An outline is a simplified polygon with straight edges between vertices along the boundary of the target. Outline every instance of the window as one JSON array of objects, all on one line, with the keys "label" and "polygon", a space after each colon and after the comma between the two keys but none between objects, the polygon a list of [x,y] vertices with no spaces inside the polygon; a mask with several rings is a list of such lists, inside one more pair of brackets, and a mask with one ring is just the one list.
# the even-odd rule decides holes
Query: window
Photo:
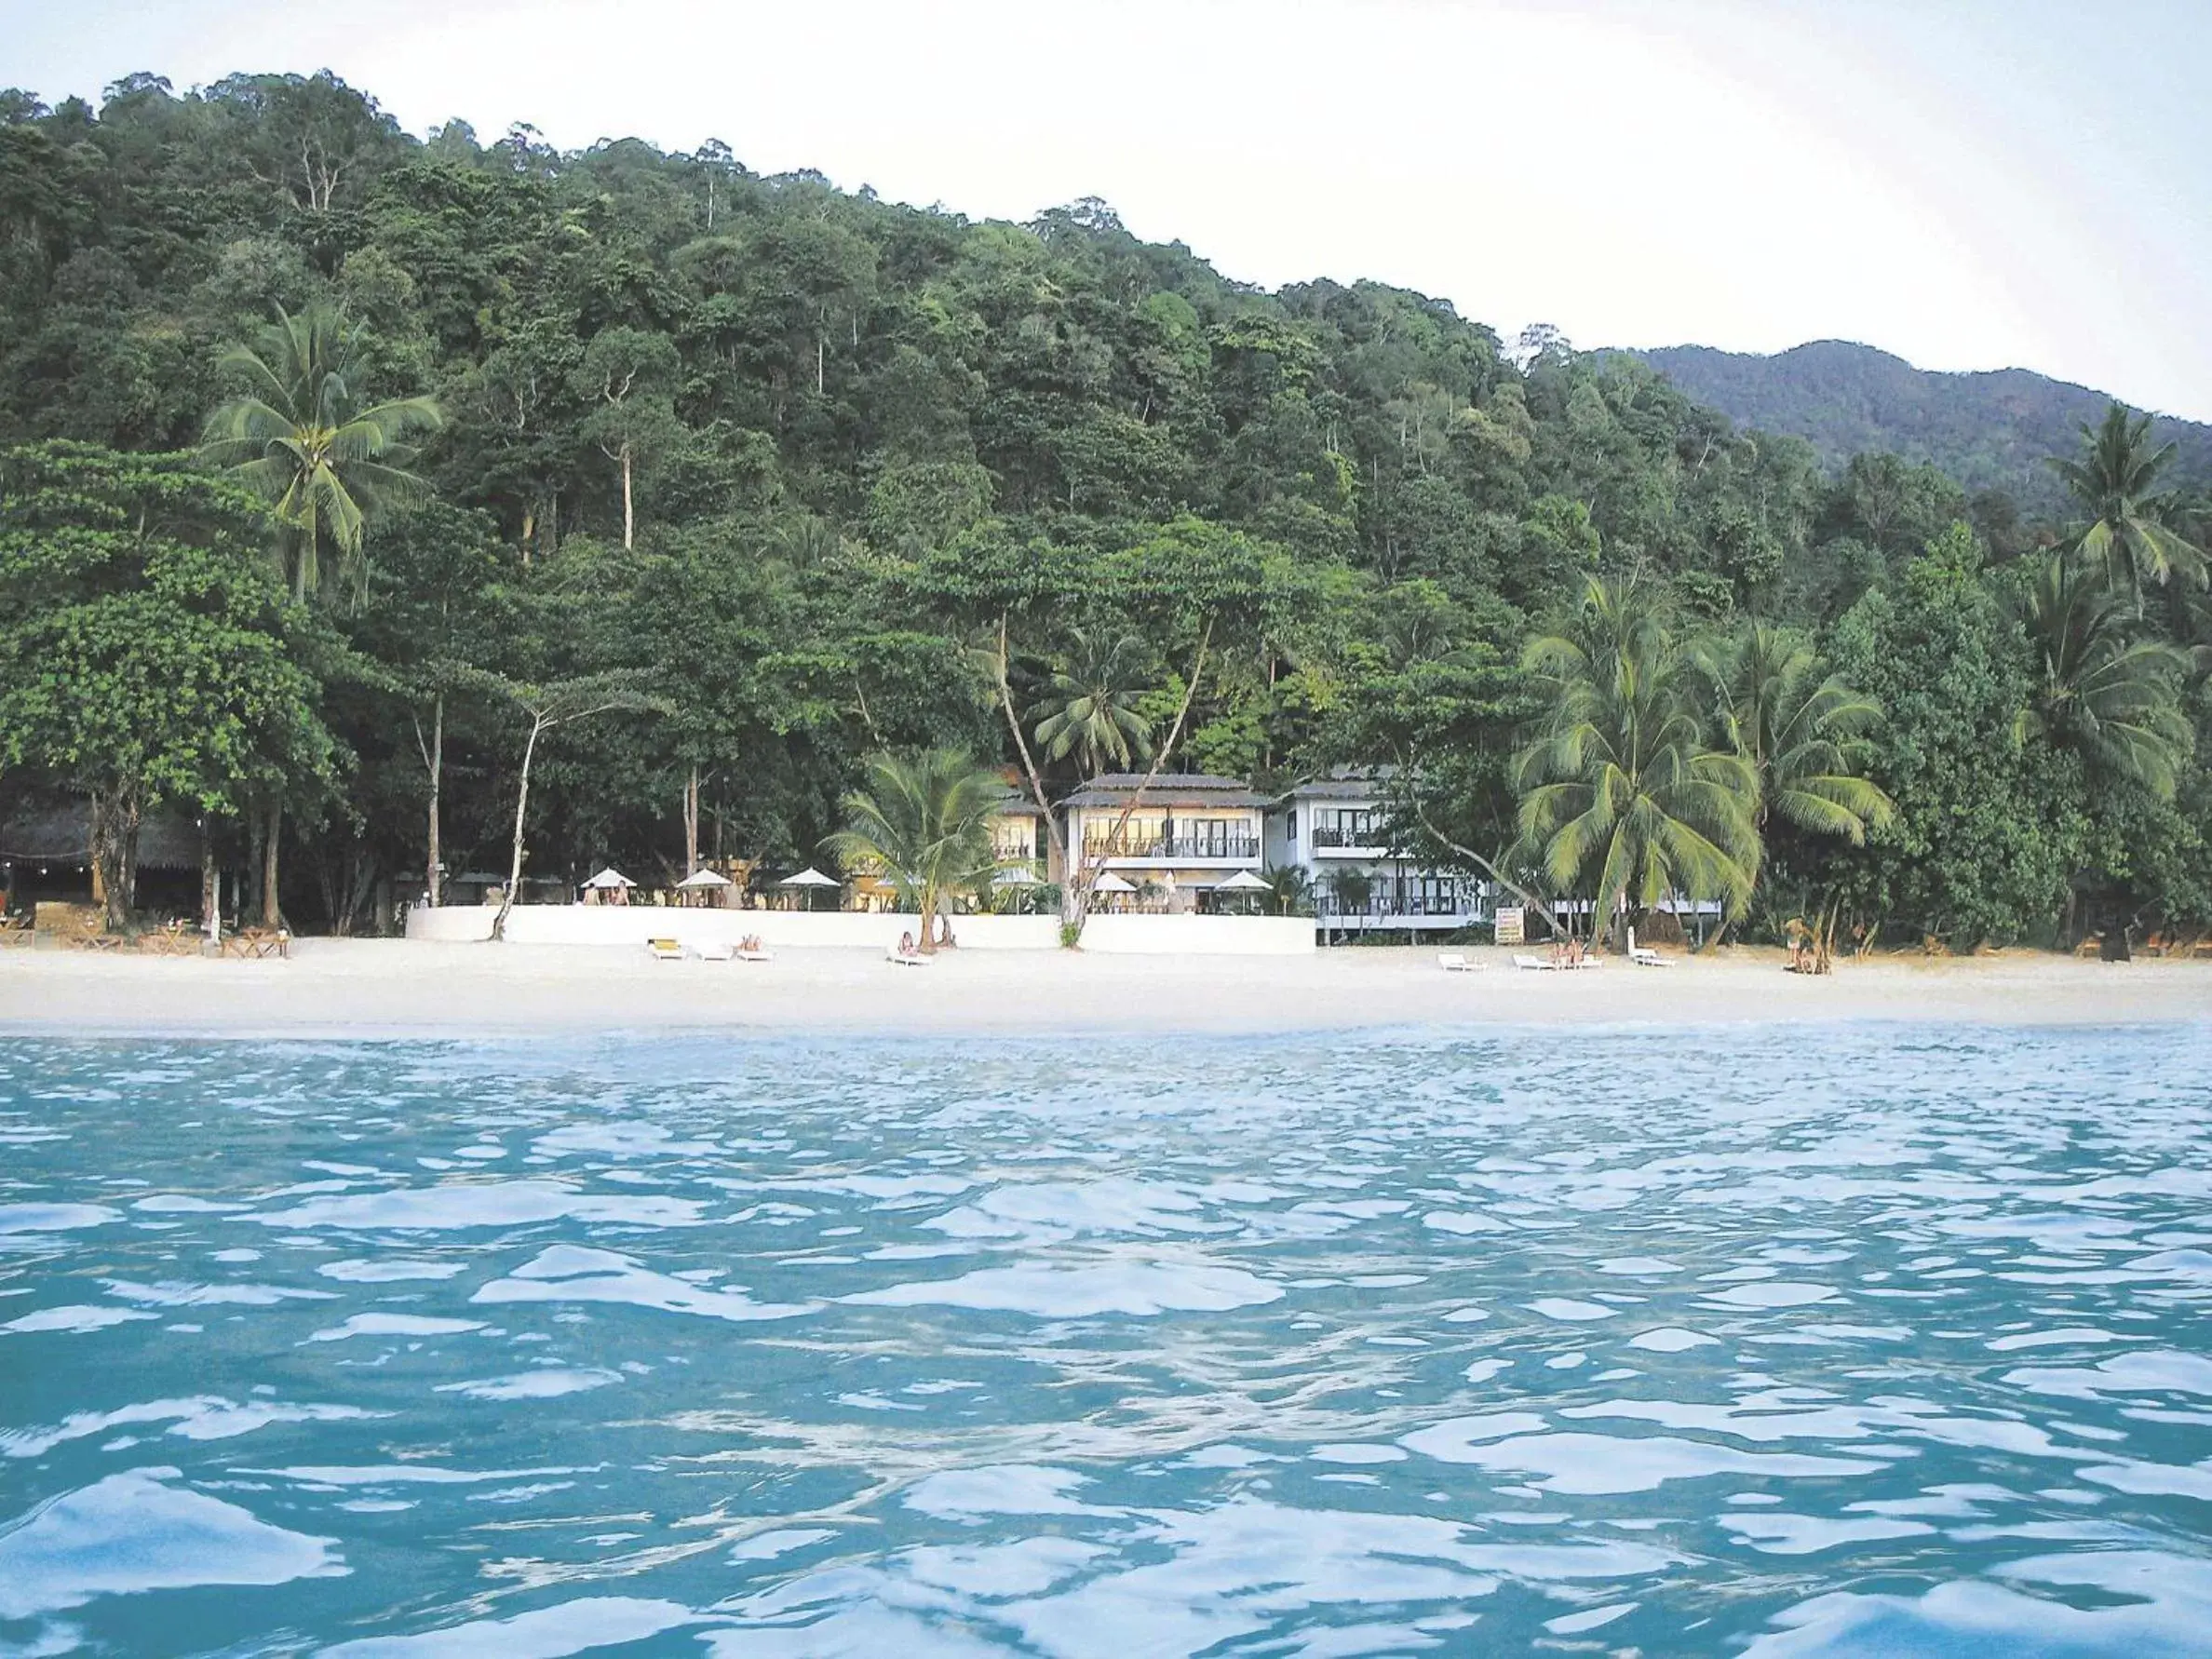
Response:
[{"label": "window", "polygon": [[1317,812],[1315,839],[1316,846],[1362,847],[1377,845],[1378,816],[1372,808],[1342,808]]}]

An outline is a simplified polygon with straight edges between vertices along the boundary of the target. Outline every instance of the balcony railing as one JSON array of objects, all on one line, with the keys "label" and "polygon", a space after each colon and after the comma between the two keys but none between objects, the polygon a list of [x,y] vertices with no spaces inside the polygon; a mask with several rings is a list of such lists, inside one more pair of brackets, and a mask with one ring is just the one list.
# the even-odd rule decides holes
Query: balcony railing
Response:
[{"label": "balcony railing", "polygon": [[1381,850],[1388,847],[1388,840],[1380,826],[1371,826],[1364,830],[1316,828],[1312,832],[1312,844],[1315,849],[1328,850],[1354,848]]},{"label": "balcony railing", "polygon": [[1248,860],[1260,857],[1261,844],[1257,836],[1195,837],[1086,836],[1082,846],[1086,858],[1128,858],[1171,860]]},{"label": "balcony railing", "polygon": [[1456,895],[1375,895],[1363,905],[1346,905],[1326,891],[1315,895],[1315,912],[1321,917],[1354,917],[1378,919],[1404,916],[1473,917],[1484,913],[1480,895],[1471,890]]}]

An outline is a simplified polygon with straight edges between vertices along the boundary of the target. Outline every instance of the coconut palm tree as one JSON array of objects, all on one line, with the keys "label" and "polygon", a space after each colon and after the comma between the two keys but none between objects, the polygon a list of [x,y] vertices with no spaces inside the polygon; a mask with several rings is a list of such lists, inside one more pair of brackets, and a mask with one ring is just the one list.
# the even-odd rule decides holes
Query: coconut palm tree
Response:
[{"label": "coconut palm tree", "polygon": [[1126,770],[1148,753],[1153,726],[1134,707],[1148,686],[1143,681],[1149,655],[1142,641],[1133,634],[1099,641],[1079,627],[1071,631],[1071,648],[1065,666],[1053,671],[1044,713],[1033,733],[1049,758],[1059,761],[1074,752],[1086,776],[1097,776],[1110,762]]},{"label": "coconut palm tree", "polygon": [[2077,459],[2056,458],[2050,463],[2088,520],[2074,545],[2084,559],[2106,572],[2116,586],[2132,591],[2139,615],[2146,587],[2165,585],[2176,576],[2202,587],[2206,579],[2205,555],[2167,523],[2174,498],[2155,488],[2159,477],[2175,454],[2174,443],[2152,447],[2149,413],[2131,419],[2126,410],[2115,401],[2097,428],[2083,424],[2084,453]]},{"label": "coconut palm tree", "polygon": [[1868,829],[1883,826],[1895,816],[1895,804],[1884,791],[1859,773],[1866,755],[1865,734],[1882,719],[1880,707],[1823,669],[1811,644],[1801,633],[1755,621],[1733,636],[1702,652],[1698,662],[1713,692],[1716,726],[1723,744],[1751,764],[1759,786],[1758,825],[1763,836],[1775,817],[1799,830],[1863,843]]},{"label": "coconut palm tree", "polygon": [[2180,685],[2192,666],[2190,653],[2164,642],[2131,636],[2132,609],[2097,571],[2055,554],[2016,608],[2037,656],[2037,689],[2018,722],[2023,731],[2035,731],[2075,749],[2090,765],[2115,779],[2137,783],[2165,799],[2174,794],[2180,766],[2192,749],[2193,733],[2180,703]]},{"label": "coconut palm tree", "polygon": [[1611,581],[1591,577],[1581,606],[1563,631],[1531,641],[1522,666],[1548,688],[1553,705],[1537,738],[1515,761],[1516,780],[1522,790],[1517,858],[1538,864],[1561,892],[1593,882],[1601,910],[1612,910],[1617,944],[1634,908],[1651,908],[1673,892],[1723,900],[1728,915],[1739,915],[1748,901],[1760,862],[1757,770],[1743,755],[1712,748],[1693,698],[1691,667],[1649,596],[1634,580]]},{"label": "coconut palm tree", "polygon": [[934,951],[934,919],[950,893],[988,882],[996,865],[988,821],[1005,795],[999,776],[958,749],[934,748],[907,757],[880,752],[866,762],[866,786],[843,797],[847,827],[827,838],[822,845],[842,862],[878,872],[920,910],[922,951]]},{"label": "coconut palm tree", "polygon": [[[433,398],[413,396],[361,408],[346,377],[360,336],[334,310],[317,305],[296,318],[280,309],[259,351],[238,347],[224,355],[221,367],[242,377],[251,389],[213,411],[203,433],[202,455],[272,503],[283,533],[280,556],[296,599],[344,585],[358,601],[367,586],[362,549],[366,521],[381,507],[421,494],[426,487],[408,467],[414,455],[407,435],[438,426],[442,419]],[[325,570],[326,546],[336,557]]]}]

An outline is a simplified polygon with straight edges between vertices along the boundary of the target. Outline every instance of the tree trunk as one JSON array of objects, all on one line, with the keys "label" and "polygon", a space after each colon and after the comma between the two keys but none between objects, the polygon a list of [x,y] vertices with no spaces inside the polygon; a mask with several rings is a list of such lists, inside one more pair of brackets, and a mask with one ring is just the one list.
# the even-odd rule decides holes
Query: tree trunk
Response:
[{"label": "tree trunk", "polygon": [[267,808],[263,850],[262,925],[274,929],[280,925],[281,910],[279,898],[279,861],[281,804],[273,802]]},{"label": "tree trunk", "polygon": [[634,515],[632,476],[632,456],[629,445],[626,443],[621,452],[624,517],[624,546],[627,551],[632,550],[634,544]]},{"label": "tree trunk", "polygon": [[823,395],[826,384],[825,373],[825,361],[826,344],[825,338],[817,332],[816,367],[816,384],[817,396]]},{"label": "tree trunk", "polygon": [[[1625,890],[1617,895],[1611,926],[1614,951],[1625,957],[1627,950],[1626,937],[1630,916]],[[1593,926],[1593,937],[1596,930]]]},{"label": "tree trunk", "polygon": [[[1183,699],[1166,739],[1155,750],[1151,766],[1113,823],[1104,841],[1112,856],[1110,848],[1116,843],[1172,751],[1180,741],[1202,678],[1209,647],[1212,626],[1210,620],[1202,630]],[[1072,930],[1072,944],[1079,944],[1081,932],[1086,921],[1097,876],[1082,880],[1085,865],[1079,845],[1069,848],[1074,858],[1074,878],[1062,890],[1062,933]],[[1101,856],[1098,871],[1104,873],[1106,859]]]},{"label": "tree trunk", "polygon": [[533,507],[526,506],[523,511],[519,546],[522,567],[527,570],[532,562],[532,547],[535,526],[535,513]]},{"label": "tree trunk", "polygon": [[920,898],[921,919],[918,948],[922,953],[934,955],[936,951],[934,921],[937,899],[937,892],[934,883],[925,883]]},{"label": "tree trunk", "polygon": [[698,871],[699,819],[699,777],[697,765],[694,764],[690,769],[684,794],[685,875],[687,879]]},{"label": "tree trunk", "polygon": [[441,693],[435,701],[433,731],[429,749],[429,785],[426,820],[426,893],[429,905],[436,909],[442,900],[441,814],[443,712],[444,699]]},{"label": "tree trunk", "polygon": [[103,907],[105,925],[109,931],[123,932],[129,926],[132,875],[129,866],[135,852],[138,808],[134,795],[126,789],[97,791],[91,796],[88,862],[93,878],[95,900]]},{"label": "tree trunk", "polygon": [[524,860],[524,827],[531,769],[536,743],[546,724],[542,717],[534,717],[522,759],[513,834],[510,875],[491,933],[492,941],[504,941],[508,915],[515,903]]},{"label": "tree trunk", "polygon": [[203,932],[209,942],[219,944],[221,936],[220,894],[220,874],[216,858],[214,830],[210,821],[203,816],[200,823],[201,881],[201,921]]}]

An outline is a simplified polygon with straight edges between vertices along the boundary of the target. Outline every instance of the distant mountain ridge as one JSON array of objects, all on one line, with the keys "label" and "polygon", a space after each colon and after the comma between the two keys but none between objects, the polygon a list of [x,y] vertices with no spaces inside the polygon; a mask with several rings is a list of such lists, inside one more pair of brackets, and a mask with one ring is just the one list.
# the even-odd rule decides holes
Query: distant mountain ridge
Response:
[{"label": "distant mountain ridge", "polygon": [[[2043,459],[2077,452],[2082,424],[2101,419],[2110,395],[2019,369],[1966,373],[1922,371],[1900,357],[1860,344],[1831,340],[1809,343],[1773,356],[1733,353],[1697,345],[1623,352],[1663,372],[1687,395],[1730,416],[1737,425],[1807,438],[1830,467],[1863,451],[1889,451],[1939,466],[1971,491],[2003,489],[2031,513],[2056,512],[2064,491]],[[2177,483],[2212,479],[2212,425],[2161,417],[2156,433],[2179,446],[2167,478]]]}]

